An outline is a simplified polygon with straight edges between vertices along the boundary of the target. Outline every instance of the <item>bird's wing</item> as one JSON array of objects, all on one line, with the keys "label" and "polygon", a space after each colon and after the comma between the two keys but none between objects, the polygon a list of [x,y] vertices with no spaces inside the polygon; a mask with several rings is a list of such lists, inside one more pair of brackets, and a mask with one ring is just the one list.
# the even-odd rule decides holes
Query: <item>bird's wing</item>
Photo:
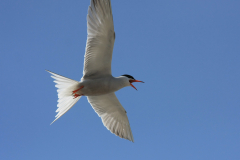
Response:
[{"label": "bird's wing", "polygon": [[83,77],[84,79],[99,78],[107,75],[111,75],[111,68],[112,54],[115,38],[115,34],[114,30],[112,13],[110,0],[91,0],[91,3],[88,9],[87,22],[87,33],[88,33],[86,49],[85,55],[84,66]]},{"label": "bird's wing", "polygon": [[107,94],[99,96],[89,96],[87,97],[89,102],[92,106],[95,111],[101,118],[103,123],[106,128],[116,135],[122,138],[127,139],[133,142],[134,141],[130,126],[127,115],[125,110],[120,103],[115,94],[116,93],[109,93],[111,94]]}]

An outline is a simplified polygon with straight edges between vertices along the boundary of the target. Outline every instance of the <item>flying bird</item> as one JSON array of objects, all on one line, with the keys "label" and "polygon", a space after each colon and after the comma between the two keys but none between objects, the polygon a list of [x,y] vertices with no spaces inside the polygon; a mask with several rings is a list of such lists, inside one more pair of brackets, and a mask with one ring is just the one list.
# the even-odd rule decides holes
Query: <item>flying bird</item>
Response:
[{"label": "flying bird", "polygon": [[112,77],[111,67],[112,55],[115,37],[111,4],[111,0],[92,0],[88,9],[87,22],[87,41],[85,53],[83,76],[80,81],[76,81],[46,70],[53,75],[51,76],[56,84],[58,95],[58,103],[56,112],[58,112],[55,119],[52,123],[58,119],[76,104],[76,103],[82,96],[86,96],[89,102],[95,111],[102,120],[103,123],[106,128],[116,135],[120,137],[134,142],[132,133],[127,115],[127,113],[119,101],[114,93],[124,87],[131,86],[135,89],[137,88],[131,83],[136,82],[143,82],[135,79],[133,76],[125,74],[118,77]]}]

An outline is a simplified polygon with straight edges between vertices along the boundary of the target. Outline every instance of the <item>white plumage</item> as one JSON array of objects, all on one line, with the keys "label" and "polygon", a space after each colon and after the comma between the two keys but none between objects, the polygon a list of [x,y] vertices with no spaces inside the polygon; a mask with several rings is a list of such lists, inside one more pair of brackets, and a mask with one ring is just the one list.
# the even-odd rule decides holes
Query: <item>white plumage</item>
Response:
[{"label": "white plumage", "polygon": [[115,34],[114,30],[112,13],[110,0],[91,0],[91,3],[88,10],[87,21],[87,31],[88,35],[87,42],[85,57],[84,65],[83,78],[86,79],[97,78],[102,77],[108,75],[112,75],[111,71],[111,67],[112,55],[115,38]]},{"label": "white plumage", "polygon": [[87,31],[88,35],[85,55],[83,75],[80,82],[62,76],[49,71],[47,71],[53,75],[51,77],[55,79],[56,86],[58,94],[58,103],[56,112],[58,112],[55,119],[52,123],[59,119],[64,114],[83,96],[87,96],[89,102],[95,111],[101,118],[103,123],[106,128],[119,137],[127,139],[133,142],[134,141],[127,115],[125,110],[120,103],[114,92],[126,86],[131,86],[136,89],[132,84],[134,82],[143,82],[134,79],[131,75],[123,75],[119,77],[113,77],[111,71],[111,67],[112,55],[115,38],[111,5],[110,0],[92,0],[88,10],[87,21]]},{"label": "white plumage", "polygon": [[88,100],[91,105],[96,112],[102,119],[102,121],[105,127],[113,133],[119,136],[119,137],[127,139],[131,141],[134,141],[130,126],[127,115],[125,110],[120,103],[115,94],[116,93],[111,93],[107,94],[99,96],[88,96]]},{"label": "white plumage", "polygon": [[49,71],[47,71],[53,75],[51,77],[55,79],[54,82],[56,83],[55,87],[59,89],[57,89],[58,95],[58,106],[57,104],[58,109],[55,111],[59,113],[55,116],[56,118],[51,124],[55,122],[58,119],[70,109],[71,109],[76,102],[82,97],[80,96],[74,99],[73,98],[72,94],[71,94],[74,89],[78,87],[79,83],[80,82],[64,77],[59,75]]}]

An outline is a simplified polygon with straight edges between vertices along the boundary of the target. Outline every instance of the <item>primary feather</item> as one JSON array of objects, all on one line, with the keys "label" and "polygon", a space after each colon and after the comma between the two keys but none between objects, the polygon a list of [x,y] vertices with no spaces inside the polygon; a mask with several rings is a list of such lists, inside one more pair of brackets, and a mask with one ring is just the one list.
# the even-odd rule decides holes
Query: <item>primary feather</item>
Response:
[{"label": "primary feather", "polygon": [[88,100],[97,114],[101,117],[103,123],[106,128],[119,137],[127,139],[133,142],[134,142],[133,136],[131,130],[127,115],[125,109],[124,109],[114,93],[110,93],[108,94],[107,94],[99,96],[88,96]]},{"label": "primary feather", "polygon": [[88,9],[87,22],[87,33],[88,33],[86,49],[85,56],[84,64],[83,79],[99,78],[104,76],[111,75],[111,67],[112,55],[115,38],[115,34],[114,30],[112,13],[110,0],[91,0],[91,3]]}]

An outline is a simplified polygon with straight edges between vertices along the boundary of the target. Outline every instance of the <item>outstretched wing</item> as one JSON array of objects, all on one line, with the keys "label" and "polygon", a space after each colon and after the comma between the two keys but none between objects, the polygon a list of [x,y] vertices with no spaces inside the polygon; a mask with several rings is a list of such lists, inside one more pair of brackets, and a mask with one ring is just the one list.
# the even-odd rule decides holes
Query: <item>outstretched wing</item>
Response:
[{"label": "outstretched wing", "polygon": [[107,94],[99,96],[89,96],[87,97],[89,102],[92,106],[96,113],[100,116],[105,127],[113,133],[118,136],[122,138],[127,139],[133,142],[134,141],[130,126],[127,115],[125,110],[120,103],[115,94],[116,93],[109,93],[111,94]]},{"label": "outstretched wing", "polygon": [[87,31],[88,35],[86,48],[84,64],[83,79],[99,78],[100,77],[108,75],[111,75],[111,67],[112,55],[115,38],[115,34],[114,30],[112,13],[110,0],[91,0],[91,3],[88,10],[87,21]]}]

